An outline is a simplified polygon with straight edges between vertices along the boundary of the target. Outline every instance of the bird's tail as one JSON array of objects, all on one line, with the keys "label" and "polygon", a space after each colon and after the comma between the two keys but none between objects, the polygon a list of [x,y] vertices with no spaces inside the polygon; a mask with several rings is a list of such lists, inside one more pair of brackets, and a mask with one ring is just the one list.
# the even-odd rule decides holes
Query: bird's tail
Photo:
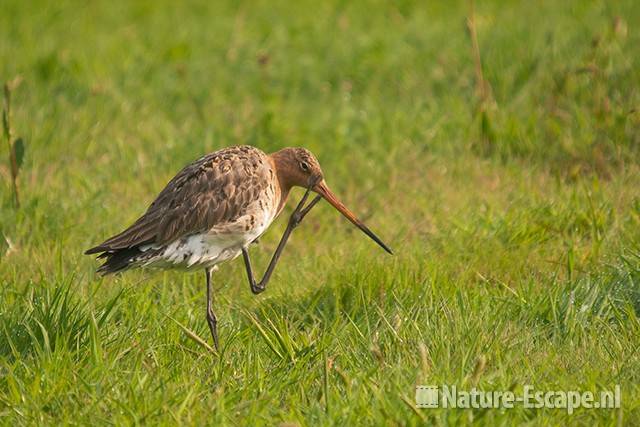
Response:
[{"label": "bird's tail", "polygon": [[135,247],[106,251],[96,257],[99,259],[104,259],[104,263],[97,269],[97,272],[102,275],[112,274],[122,272],[131,268],[139,266],[146,260],[147,261],[155,255],[157,251],[153,249],[142,251],[139,247]]}]

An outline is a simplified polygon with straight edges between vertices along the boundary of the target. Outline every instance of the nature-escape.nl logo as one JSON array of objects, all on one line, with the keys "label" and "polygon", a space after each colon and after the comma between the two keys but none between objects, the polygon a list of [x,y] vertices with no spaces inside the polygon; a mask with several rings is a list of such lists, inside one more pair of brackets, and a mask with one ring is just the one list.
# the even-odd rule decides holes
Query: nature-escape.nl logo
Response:
[{"label": "nature-escape.nl logo", "polygon": [[474,387],[469,390],[460,390],[454,385],[430,386],[418,385],[416,389],[415,399],[417,408],[457,408],[466,409],[470,408],[479,409],[509,409],[519,405],[525,408],[565,409],[568,414],[572,414],[576,408],[597,409],[609,409],[620,408],[621,402],[621,393],[619,385],[615,385],[613,390],[602,390],[595,392],[587,390],[537,390],[533,385],[525,385],[521,394],[508,390],[499,390],[487,391],[478,389]]}]

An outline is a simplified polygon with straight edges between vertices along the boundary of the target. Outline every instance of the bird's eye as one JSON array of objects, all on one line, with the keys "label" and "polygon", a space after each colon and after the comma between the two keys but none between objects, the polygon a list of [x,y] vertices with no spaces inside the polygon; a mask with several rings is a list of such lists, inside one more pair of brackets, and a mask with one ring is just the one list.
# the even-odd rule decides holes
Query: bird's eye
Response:
[{"label": "bird's eye", "polygon": [[305,162],[302,162],[300,163],[300,167],[303,171],[307,172],[309,169],[309,167],[307,163]]}]

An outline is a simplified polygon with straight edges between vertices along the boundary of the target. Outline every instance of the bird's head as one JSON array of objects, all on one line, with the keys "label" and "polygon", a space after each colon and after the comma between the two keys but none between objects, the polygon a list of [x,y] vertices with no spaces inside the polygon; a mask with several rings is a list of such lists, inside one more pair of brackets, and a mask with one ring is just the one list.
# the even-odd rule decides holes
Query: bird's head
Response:
[{"label": "bird's head", "polygon": [[323,181],[324,177],[322,170],[315,156],[308,149],[297,147],[286,148],[272,154],[276,164],[277,172],[283,184],[288,187],[297,186],[306,188],[311,187]]},{"label": "bird's head", "polygon": [[271,156],[275,164],[279,180],[287,193],[291,187],[296,186],[308,188],[322,196],[326,200],[345,217],[377,243],[388,253],[392,253],[391,249],[379,238],[346,207],[333,193],[327,185],[324,179],[324,175],[319,163],[316,158],[309,150],[303,148],[295,147],[293,148],[286,148],[271,154]]}]

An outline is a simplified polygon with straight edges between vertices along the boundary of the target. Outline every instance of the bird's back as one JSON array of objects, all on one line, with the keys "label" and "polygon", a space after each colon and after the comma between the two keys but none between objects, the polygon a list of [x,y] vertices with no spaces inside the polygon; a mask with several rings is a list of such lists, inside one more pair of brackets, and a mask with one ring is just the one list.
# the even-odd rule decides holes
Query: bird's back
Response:
[{"label": "bird's back", "polygon": [[119,234],[88,250],[87,254],[100,253],[105,260],[99,271],[106,274],[123,270],[134,266],[151,265],[188,268],[214,265],[237,255],[241,248],[261,235],[277,214],[281,193],[273,163],[264,152],[252,146],[237,146],[223,149],[209,154],[186,166],[169,182],[142,216],[131,226]]}]

